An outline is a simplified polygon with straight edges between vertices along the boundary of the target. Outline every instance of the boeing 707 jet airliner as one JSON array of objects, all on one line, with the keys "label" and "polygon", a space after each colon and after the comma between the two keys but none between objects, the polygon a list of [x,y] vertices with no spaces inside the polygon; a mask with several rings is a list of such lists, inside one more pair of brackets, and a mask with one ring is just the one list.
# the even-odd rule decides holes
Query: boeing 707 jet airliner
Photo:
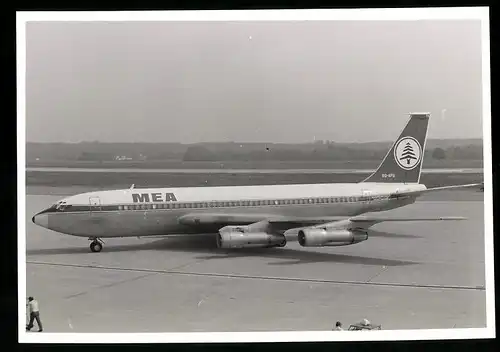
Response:
[{"label": "boeing 707 jet airliner", "polygon": [[284,233],[292,230],[297,231],[299,244],[304,247],[315,246],[341,246],[355,244],[368,239],[370,227],[377,223],[391,221],[461,220],[461,217],[411,218],[377,217],[362,215],[366,213],[384,211],[405,206],[414,203],[417,197],[428,192],[456,188],[479,187],[483,184],[474,184],[429,188],[419,183],[430,114],[424,113],[413,113],[404,129],[375,172],[360,183],[305,184],[279,185],[136,189],[132,186],[128,189],[90,192],[64,198],[31,218],[35,224],[65,234],[90,238],[90,251],[101,252],[103,238],[128,237],[166,236],[176,234],[214,234],[218,248],[267,247],[283,247],[288,243]]}]

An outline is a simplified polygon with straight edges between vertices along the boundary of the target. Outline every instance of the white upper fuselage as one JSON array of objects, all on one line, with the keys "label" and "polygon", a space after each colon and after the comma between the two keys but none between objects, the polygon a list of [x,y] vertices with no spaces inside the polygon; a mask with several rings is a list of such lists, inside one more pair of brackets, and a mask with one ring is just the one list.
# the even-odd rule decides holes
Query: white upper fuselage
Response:
[{"label": "white upper fuselage", "polygon": [[[81,205],[88,205],[90,197],[99,197],[102,205],[127,204],[135,204],[132,194],[149,194],[149,199],[151,203],[171,202],[166,195],[173,194],[177,202],[222,201],[254,200],[271,199],[287,199],[330,196],[341,197],[362,196],[364,191],[369,191],[373,195],[386,195],[394,193],[421,190],[426,189],[425,185],[419,184],[360,183],[334,183],[332,184],[302,184],[280,185],[234,186],[206,187],[162,188],[137,188],[89,192],[76,195],[64,199],[68,204]],[[158,201],[153,201],[152,194],[159,194]]]},{"label": "white upper fuselage", "polygon": [[390,194],[424,190],[426,185],[417,184],[379,183],[335,183],[333,184],[312,184],[243,186],[128,189],[90,192],[67,197],[56,203],[63,206],[54,206],[41,212],[33,218],[36,223],[56,231],[77,236],[100,237],[115,237],[161,235],[180,233],[216,232],[223,224],[218,223],[204,228],[196,228],[179,223],[179,218],[187,214],[226,214],[233,217],[244,216],[253,216],[253,221],[260,221],[272,216],[293,216],[298,218],[340,216],[352,216],[368,212],[388,210],[413,203],[414,197],[404,199],[388,198]]}]

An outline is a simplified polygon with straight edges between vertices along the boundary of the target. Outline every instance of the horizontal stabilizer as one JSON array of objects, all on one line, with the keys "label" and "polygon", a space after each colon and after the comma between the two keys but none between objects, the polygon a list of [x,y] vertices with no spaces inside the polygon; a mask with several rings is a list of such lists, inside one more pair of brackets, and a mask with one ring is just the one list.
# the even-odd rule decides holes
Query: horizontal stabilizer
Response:
[{"label": "horizontal stabilizer", "polygon": [[484,182],[482,183],[467,184],[459,185],[455,185],[429,188],[421,190],[411,191],[407,191],[395,193],[390,195],[390,198],[400,198],[410,196],[419,196],[423,194],[439,191],[447,190],[460,189],[464,189],[475,188],[478,190],[484,189]]}]

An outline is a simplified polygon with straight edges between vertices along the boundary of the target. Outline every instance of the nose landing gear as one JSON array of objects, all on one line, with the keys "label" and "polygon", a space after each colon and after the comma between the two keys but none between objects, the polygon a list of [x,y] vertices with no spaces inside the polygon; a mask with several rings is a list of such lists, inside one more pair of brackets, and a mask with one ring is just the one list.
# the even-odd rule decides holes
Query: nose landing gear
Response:
[{"label": "nose landing gear", "polygon": [[90,250],[93,252],[99,252],[101,251],[103,247],[102,245],[104,242],[100,239],[96,237],[97,238],[90,238],[88,239],[92,241],[90,244]]},{"label": "nose landing gear", "polygon": [[287,245],[287,241],[285,237],[282,242],[277,246],[280,247],[285,247]]}]

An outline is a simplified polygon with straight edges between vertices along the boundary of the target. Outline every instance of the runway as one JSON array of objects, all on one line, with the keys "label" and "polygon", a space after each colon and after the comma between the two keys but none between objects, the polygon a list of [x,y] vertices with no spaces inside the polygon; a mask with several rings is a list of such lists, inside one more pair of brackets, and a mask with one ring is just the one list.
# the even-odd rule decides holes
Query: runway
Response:
[{"label": "runway", "polygon": [[386,329],[453,328],[486,327],[484,255],[484,227],[482,193],[473,192],[457,201],[448,197],[449,193],[428,198],[408,207],[391,211],[394,216],[466,216],[466,221],[375,225],[375,234],[366,241],[352,246],[332,248],[304,248],[291,241],[286,248],[242,250],[218,250],[212,237],[201,237],[158,239],[107,239],[102,253],[90,253],[86,239],[66,236],[35,226],[31,221],[32,215],[59,199],[60,195],[46,195],[29,189],[26,201],[27,294],[38,297],[45,332],[160,332],[330,330],[337,319],[347,325],[366,318]]}]

